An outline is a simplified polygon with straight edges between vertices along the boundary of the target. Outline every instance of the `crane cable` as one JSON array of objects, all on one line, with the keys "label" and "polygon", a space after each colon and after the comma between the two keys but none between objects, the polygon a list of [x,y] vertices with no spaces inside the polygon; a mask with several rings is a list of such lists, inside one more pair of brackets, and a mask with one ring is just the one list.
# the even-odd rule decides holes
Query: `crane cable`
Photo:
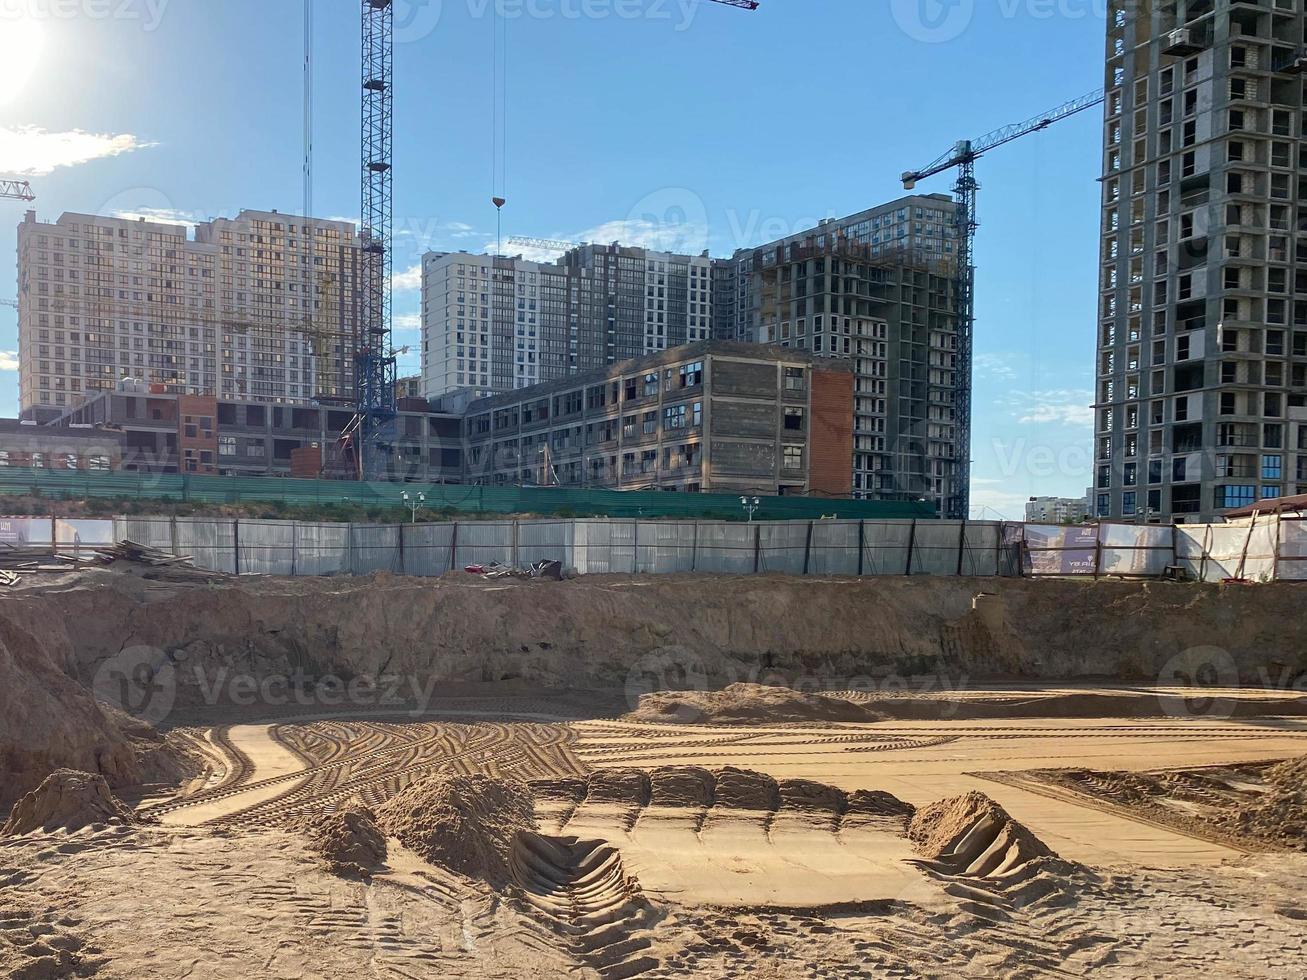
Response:
[{"label": "crane cable", "polygon": [[492,95],[491,198],[496,210],[497,233],[496,254],[502,254],[502,209],[507,199],[508,171],[507,126],[508,19],[504,17],[499,3],[493,3],[494,13],[491,19],[492,37]]}]

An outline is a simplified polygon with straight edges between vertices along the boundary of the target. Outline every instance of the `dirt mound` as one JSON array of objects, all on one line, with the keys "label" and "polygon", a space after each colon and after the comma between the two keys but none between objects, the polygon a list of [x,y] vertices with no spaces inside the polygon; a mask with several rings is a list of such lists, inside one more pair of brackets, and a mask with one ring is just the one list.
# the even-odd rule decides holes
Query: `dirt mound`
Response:
[{"label": "dirt mound", "polygon": [[715,796],[717,806],[745,810],[778,810],[780,805],[779,787],[773,777],[755,772],[727,767],[717,772]]},{"label": "dirt mound", "polygon": [[103,776],[72,770],[57,770],[49,775],[38,787],[14,804],[8,820],[0,830],[0,836],[20,835],[37,831],[78,830],[94,824],[132,825],[138,822],[132,811],[113,795]]},{"label": "dirt mound", "polygon": [[518,832],[536,830],[533,792],[523,783],[477,775],[434,776],[411,784],[377,810],[377,826],[434,864],[463,875],[499,884],[506,880],[508,858]]},{"label": "dirt mound", "polygon": [[1263,776],[1266,788],[1263,794],[1242,804],[1223,817],[1220,822],[1229,829],[1282,844],[1295,849],[1307,851],[1307,756],[1279,764],[1266,770]]},{"label": "dirt mound", "polygon": [[359,806],[336,812],[316,821],[305,828],[312,849],[324,857],[333,873],[354,876],[366,876],[384,864],[387,854],[386,841],[376,822],[376,815],[370,808]]},{"label": "dirt mound", "polygon": [[587,798],[590,802],[638,806],[648,805],[651,793],[649,774],[640,770],[599,770],[590,775],[587,782]]},{"label": "dirt mound", "polygon": [[134,739],[155,733],[147,726],[99,704],[88,690],[66,673],[73,653],[44,616],[56,615],[17,598],[8,602],[0,618],[0,812],[39,784],[53,771],[64,768],[102,774],[113,786],[123,786],[143,781]]},{"label": "dirt mound", "polygon": [[711,771],[700,767],[686,766],[659,768],[650,773],[651,788],[651,806],[695,808],[713,806],[715,799],[716,779]]},{"label": "dirt mound", "polygon": [[626,716],[628,720],[647,722],[668,722],[718,724],[749,722],[772,723],[817,722],[873,722],[885,720],[884,715],[868,706],[836,697],[753,684],[734,684],[721,691],[711,692],[687,691],[661,691],[641,696],[638,709]]},{"label": "dirt mound", "polygon": [[1039,859],[1057,859],[1057,855],[1024,826],[1011,818],[1004,809],[983,793],[973,791],[963,796],[940,801],[917,812],[909,824],[908,835],[919,853],[932,865],[949,873],[971,877],[1001,877]]}]

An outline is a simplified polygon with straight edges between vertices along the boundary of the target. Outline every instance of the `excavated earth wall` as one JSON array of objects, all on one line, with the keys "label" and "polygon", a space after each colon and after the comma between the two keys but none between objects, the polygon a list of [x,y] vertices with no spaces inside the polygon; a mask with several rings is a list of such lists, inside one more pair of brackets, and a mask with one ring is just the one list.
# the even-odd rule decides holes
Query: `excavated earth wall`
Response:
[{"label": "excavated earth wall", "polygon": [[[606,576],[561,582],[487,582],[458,573],[435,581],[382,575],[353,579],[241,579],[217,584],[153,581],[115,571],[95,571],[13,591],[0,604],[0,810],[60,766],[101,773],[116,787],[170,772],[154,731],[98,705],[89,691],[110,659],[141,649],[170,664],[175,705],[197,706],[228,695],[214,678],[290,676],[357,678],[404,677],[440,686],[512,680],[534,687],[623,689],[630,695],[668,683],[714,688],[746,680],[840,688],[890,677],[941,676],[954,685],[985,679],[1173,683],[1196,661],[1227,683],[1300,683],[1307,666],[1307,617],[1302,616],[1303,589],[1291,584],[1232,587],[1146,583],[944,578],[826,580],[785,577]],[[1207,650],[1195,661],[1185,651]]]}]

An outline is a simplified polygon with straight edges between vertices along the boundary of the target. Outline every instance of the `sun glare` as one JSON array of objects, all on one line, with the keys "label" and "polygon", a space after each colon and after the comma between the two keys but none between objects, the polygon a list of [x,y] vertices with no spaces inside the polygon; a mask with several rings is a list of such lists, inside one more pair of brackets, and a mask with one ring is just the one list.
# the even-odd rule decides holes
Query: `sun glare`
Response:
[{"label": "sun glare", "polygon": [[0,16],[0,105],[11,103],[21,95],[25,85],[39,63],[43,37],[42,27],[39,22],[25,18],[15,19]]}]

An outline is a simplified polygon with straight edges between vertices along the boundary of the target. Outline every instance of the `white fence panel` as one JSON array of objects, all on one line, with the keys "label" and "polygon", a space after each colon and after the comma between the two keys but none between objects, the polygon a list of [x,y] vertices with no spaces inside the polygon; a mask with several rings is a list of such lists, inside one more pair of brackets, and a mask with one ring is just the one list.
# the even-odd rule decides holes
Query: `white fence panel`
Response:
[{"label": "white fence panel", "polygon": [[351,567],[354,574],[364,575],[379,571],[385,571],[398,574],[402,572],[399,547],[399,528],[392,525],[351,525]]},{"label": "white fence panel", "polygon": [[990,523],[968,523],[965,528],[962,559],[962,572],[964,576],[996,576],[1000,573],[1002,530],[1002,525]]},{"label": "white fence panel", "polygon": [[422,577],[437,577],[449,571],[453,557],[452,547],[456,531],[454,524],[410,524],[400,529],[403,559],[403,574]]},{"label": "white fence panel", "polygon": [[315,576],[345,574],[350,572],[350,534],[348,525],[320,523],[299,523],[295,530],[295,560],[296,574]]},{"label": "white fence panel", "polygon": [[913,522],[867,522],[864,528],[864,553],[863,558],[864,576],[891,576],[907,574],[911,542],[913,538]]},{"label": "white fence panel", "polygon": [[518,526],[518,545],[517,564],[527,566],[540,561],[556,560],[561,562],[565,569],[574,567],[573,558],[574,534],[571,521],[532,521],[520,522]]},{"label": "white fence panel", "polygon": [[755,571],[756,525],[723,523],[701,523],[699,527],[699,540],[697,569],[702,572],[729,574],[751,574]]},{"label": "white fence panel", "polygon": [[759,571],[768,574],[803,575],[805,570],[805,557],[810,526],[809,521],[801,522],[771,523],[759,525]]},{"label": "white fence panel", "polygon": [[958,569],[959,549],[962,542],[962,523],[955,521],[917,522],[912,558],[912,575],[956,576]]},{"label": "white fence panel", "polygon": [[235,572],[235,532],[233,520],[196,519],[177,518],[175,522],[176,554],[191,556],[198,567],[231,574]]},{"label": "white fence panel", "polygon": [[581,574],[605,574],[630,573],[634,570],[636,522],[631,520],[616,520],[590,519],[573,521],[573,565]]},{"label": "white fence panel", "polygon": [[513,522],[490,522],[460,523],[456,553],[455,566],[461,568],[474,564],[486,566],[497,561],[508,565],[513,559]]},{"label": "white fence panel", "polygon": [[813,575],[833,575],[854,576],[859,573],[858,553],[860,545],[861,523],[856,521],[817,521],[813,523],[809,565],[809,573]]},{"label": "white fence panel", "polygon": [[694,570],[697,557],[697,529],[695,523],[665,522],[636,522],[637,558],[637,571],[643,574],[667,574]]},{"label": "white fence panel", "polygon": [[238,527],[233,524],[233,540],[238,542],[240,572],[247,574],[261,574],[287,576],[297,574],[296,555],[296,526],[293,521],[241,520]]}]

